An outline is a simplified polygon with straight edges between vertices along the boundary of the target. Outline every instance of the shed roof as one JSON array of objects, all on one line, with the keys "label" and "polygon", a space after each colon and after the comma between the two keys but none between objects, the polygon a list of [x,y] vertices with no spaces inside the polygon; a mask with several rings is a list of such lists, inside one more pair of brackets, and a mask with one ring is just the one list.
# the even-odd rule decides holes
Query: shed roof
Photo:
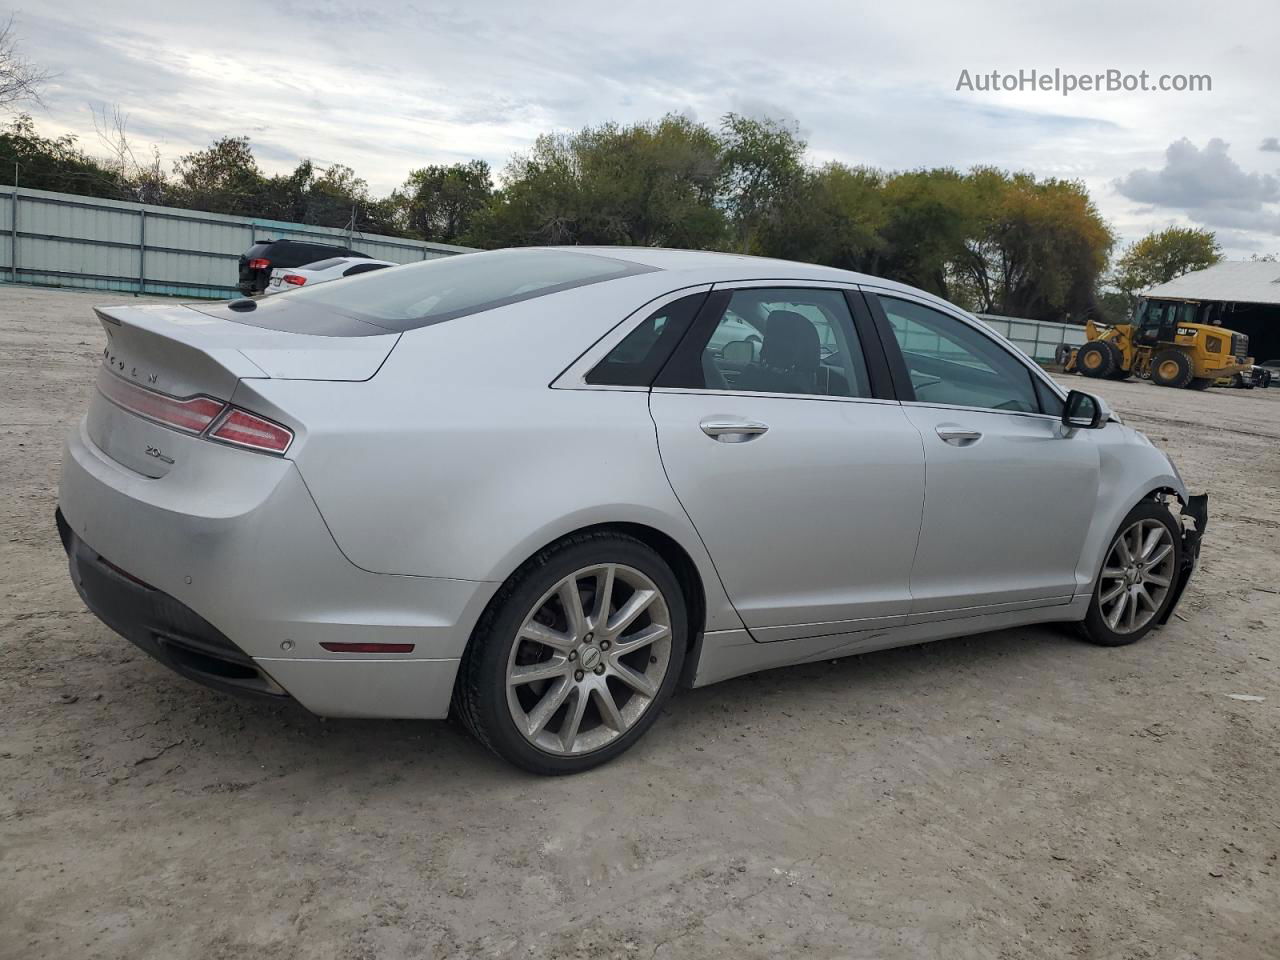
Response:
[{"label": "shed roof", "polygon": [[1192,272],[1144,291],[1144,296],[1151,297],[1255,303],[1280,304],[1280,263],[1260,261],[1226,261],[1202,270]]}]

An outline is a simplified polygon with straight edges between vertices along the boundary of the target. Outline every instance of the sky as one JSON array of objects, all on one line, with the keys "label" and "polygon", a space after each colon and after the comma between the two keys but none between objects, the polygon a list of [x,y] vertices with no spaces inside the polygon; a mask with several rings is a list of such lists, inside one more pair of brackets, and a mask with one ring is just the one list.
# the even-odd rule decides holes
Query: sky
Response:
[{"label": "sky", "polygon": [[[1280,252],[1280,4],[1269,2],[1009,2],[1002,0],[863,2],[658,0],[642,3],[569,0],[363,3],[304,0],[123,2],[119,0],[48,0],[9,7],[25,54],[55,74],[33,114],[41,131],[76,134],[85,150],[102,153],[91,111],[120,107],[135,146],[157,146],[167,163],[224,135],[247,135],[267,172],[289,169],[301,158],[350,165],[379,194],[391,191],[417,166],[482,158],[499,171],[540,133],[682,113],[713,125],[728,111],[794,122],[808,142],[811,159],[889,168],[987,165],[1083,181],[1123,243],[1172,224],[1213,228],[1230,258]],[[1175,75],[1209,75],[1212,89],[1197,91],[990,89],[985,75],[1056,71],[1066,74]]]}]

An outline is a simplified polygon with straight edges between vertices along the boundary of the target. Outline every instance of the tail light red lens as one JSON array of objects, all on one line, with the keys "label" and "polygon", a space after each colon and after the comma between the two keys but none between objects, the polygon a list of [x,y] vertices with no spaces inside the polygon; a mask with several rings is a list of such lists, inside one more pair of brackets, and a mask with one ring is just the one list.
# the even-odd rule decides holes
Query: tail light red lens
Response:
[{"label": "tail light red lens", "polygon": [[271,265],[271,261],[262,257],[248,260],[248,267],[255,270],[264,269],[269,269]]},{"label": "tail light red lens", "polygon": [[209,434],[210,439],[249,449],[283,455],[293,440],[293,433],[285,427],[238,408],[232,408]]},{"label": "tail light red lens", "polygon": [[295,436],[292,431],[276,423],[211,397],[200,395],[187,398],[176,398],[125,380],[104,367],[100,371],[97,383],[98,390],[108,401],[135,415],[188,434],[197,435],[242,448],[274,454],[285,454]]},{"label": "tail light red lens", "polygon": [[227,407],[224,402],[205,396],[195,396],[183,399],[171,397],[129,382],[110,373],[104,368],[98,378],[98,389],[109,401],[139,416],[190,434],[202,434]]},{"label": "tail light red lens", "polygon": [[289,274],[283,276],[283,281],[288,284],[296,286],[301,286],[306,284],[307,280],[304,276]]}]

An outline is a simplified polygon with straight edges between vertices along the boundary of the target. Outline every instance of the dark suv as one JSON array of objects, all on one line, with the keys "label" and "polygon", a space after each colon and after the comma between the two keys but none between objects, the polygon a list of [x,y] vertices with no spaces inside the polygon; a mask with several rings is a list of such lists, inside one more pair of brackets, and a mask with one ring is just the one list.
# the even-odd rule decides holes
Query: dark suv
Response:
[{"label": "dark suv", "polygon": [[368,255],[340,246],[284,239],[276,240],[259,240],[239,258],[239,289],[244,296],[251,296],[261,293],[266,287],[273,269],[299,267],[321,260],[336,257],[367,257]]}]

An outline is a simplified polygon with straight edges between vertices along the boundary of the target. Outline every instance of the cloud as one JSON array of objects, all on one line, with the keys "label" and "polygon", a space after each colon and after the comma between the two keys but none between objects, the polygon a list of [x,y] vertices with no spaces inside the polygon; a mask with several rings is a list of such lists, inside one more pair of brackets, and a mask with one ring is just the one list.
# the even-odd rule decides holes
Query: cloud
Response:
[{"label": "cloud", "polygon": [[1259,148],[1262,152],[1280,152],[1280,138],[1272,136],[1264,138]]},{"label": "cloud", "polygon": [[1114,183],[1119,194],[1139,203],[1181,210],[1194,220],[1212,226],[1271,231],[1280,229],[1280,214],[1270,206],[1280,201],[1280,179],[1273,175],[1246,172],[1229,155],[1229,144],[1218,138],[1210,139],[1202,150],[1185,137],[1170,144],[1165,153],[1165,166],[1159,170],[1136,169]]}]

